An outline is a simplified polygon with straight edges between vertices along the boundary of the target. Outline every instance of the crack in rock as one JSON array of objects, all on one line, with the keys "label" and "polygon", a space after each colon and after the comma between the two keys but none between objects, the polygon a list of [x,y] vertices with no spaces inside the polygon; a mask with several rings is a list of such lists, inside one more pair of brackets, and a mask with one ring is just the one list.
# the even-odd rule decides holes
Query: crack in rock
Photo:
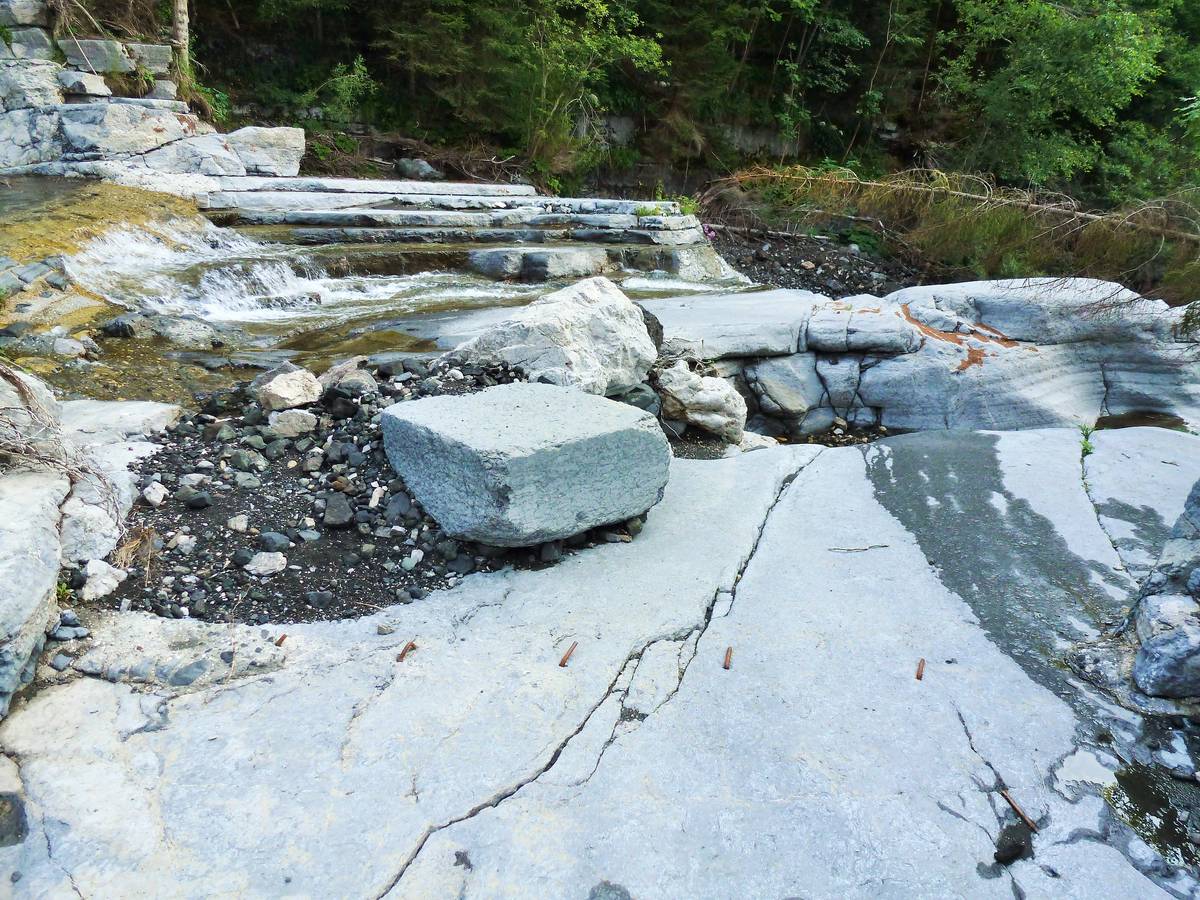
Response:
[{"label": "crack in rock", "polygon": [[[656,709],[660,709],[677,694],[688,669],[698,654],[698,645],[711,623],[717,602],[723,594],[730,594],[730,612],[736,599],[738,585],[754,558],[772,514],[798,475],[821,455],[820,451],[800,464],[783,479],[773,499],[764,512],[752,545],[740,564],[730,587],[718,586],[706,606],[702,623],[679,630],[669,635],[654,637],[626,656],[598,701],[588,709],[581,722],[556,746],[545,764],[529,775],[480,803],[465,813],[426,829],[397,872],[373,898],[381,900],[395,889],[433,835],[474,817],[490,808],[496,808],[553,769],[570,743],[584,731],[593,717],[609,699],[618,694],[624,697],[632,681],[632,674],[622,689],[618,687],[628,667],[634,663],[634,672],[644,653],[655,644],[666,641],[687,641],[696,634],[691,655],[680,668],[679,682]],[[602,747],[590,777],[598,768],[600,759],[615,738],[610,738]]]}]

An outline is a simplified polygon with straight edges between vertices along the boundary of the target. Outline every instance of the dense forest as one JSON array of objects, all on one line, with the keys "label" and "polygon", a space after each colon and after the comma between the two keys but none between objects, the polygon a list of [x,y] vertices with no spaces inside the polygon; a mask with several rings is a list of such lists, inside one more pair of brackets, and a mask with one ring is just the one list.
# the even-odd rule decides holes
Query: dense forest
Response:
[{"label": "dense forest", "polygon": [[[1185,0],[693,0],[418,0],[193,0],[190,11],[196,75],[215,115],[229,117],[252,104],[256,114],[333,133],[361,124],[450,145],[478,144],[521,158],[553,178],[646,159],[719,173],[731,171],[753,157],[845,165],[868,176],[910,167],[985,173],[1005,185],[1061,190],[1100,206],[1163,195],[1197,182],[1200,147],[1200,4]],[[88,0],[89,15],[108,31],[169,33],[173,4],[148,0]],[[613,141],[614,116],[628,133]],[[761,148],[747,147],[746,134],[758,136]],[[62,0],[69,13],[78,0]]]}]

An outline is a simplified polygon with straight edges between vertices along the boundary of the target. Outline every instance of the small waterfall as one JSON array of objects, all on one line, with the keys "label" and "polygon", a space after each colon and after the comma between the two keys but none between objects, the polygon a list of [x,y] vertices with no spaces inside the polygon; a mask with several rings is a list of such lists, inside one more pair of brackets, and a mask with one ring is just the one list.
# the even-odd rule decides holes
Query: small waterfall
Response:
[{"label": "small waterfall", "polygon": [[303,248],[259,241],[229,229],[218,227],[199,216],[169,223],[115,229],[98,238],[66,261],[68,272],[78,285],[123,306],[163,313],[197,315],[213,321],[283,324],[305,326],[373,314],[401,315],[428,310],[507,305],[545,293],[546,286],[497,283],[461,272],[424,272],[406,275],[351,275],[334,277]]}]

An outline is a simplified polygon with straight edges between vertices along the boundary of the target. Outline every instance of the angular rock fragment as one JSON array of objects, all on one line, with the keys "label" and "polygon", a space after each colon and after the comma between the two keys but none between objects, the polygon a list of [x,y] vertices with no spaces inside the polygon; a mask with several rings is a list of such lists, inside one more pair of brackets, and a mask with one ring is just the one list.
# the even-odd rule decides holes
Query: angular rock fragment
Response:
[{"label": "angular rock fragment", "polygon": [[257,377],[250,385],[250,393],[266,411],[285,410],[315,402],[320,399],[323,391],[320,382],[312,373],[303,368],[290,363],[286,363]]},{"label": "angular rock fragment", "polygon": [[658,387],[662,402],[662,414],[664,418],[685,422],[719,437],[731,444],[741,443],[746,420],[747,410],[745,401],[727,380],[713,376],[703,376],[691,371],[687,363],[682,360],[658,374]]},{"label": "angular rock fragment", "polygon": [[450,536],[500,546],[529,546],[572,536],[594,527],[623,521],[646,512],[660,500],[667,480],[670,451],[654,417],[634,407],[551,385],[519,383],[494,387],[473,395],[435,397],[395,405],[384,411],[382,425],[387,455],[416,498]]}]

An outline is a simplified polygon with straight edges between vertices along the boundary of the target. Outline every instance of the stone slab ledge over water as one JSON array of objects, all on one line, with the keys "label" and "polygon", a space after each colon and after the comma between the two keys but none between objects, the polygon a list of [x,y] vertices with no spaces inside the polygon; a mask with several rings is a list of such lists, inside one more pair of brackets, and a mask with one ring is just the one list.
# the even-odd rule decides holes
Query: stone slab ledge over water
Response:
[{"label": "stone slab ledge over water", "polygon": [[668,476],[669,448],[654,416],[636,408],[570,389],[543,384],[513,384],[489,388],[472,395],[430,398],[394,405],[383,412],[382,427],[388,457],[420,503],[450,536],[497,546],[530,546],[571,537],[595,527],[614,524],[640,516],[660,501]]},{"label": "stone slab ledge over water", "polygon": [[[1089,460],[1124,477],[1104,480],[1104,516],[1089,496],[1076,429],[996,434],[940,432],[889,439],[865,448],[781,447],[714,461],[675,460],[665,495],[636,541],[581,551],[544,570],[471,575],[455,588],[354,621],[258,627],[163,621],[138,614],[94,614],[85,676],[69,668],[16,706],[0,727],[0,792],[21,817],[24,833],[0,848],[0,871],[19,874],[18,896],[659,897],[1174,897],[1194,895],[1196,854],[1168,797],[1191,796],[1153,764],[1191,765],[1182,733],[1128,714],[1083,688],[1058,662],[1062,649],[1117,617],[1132,585],[1109,533],[1151,536],[1170,527],[1200,471],[1200,439],[1161,430],[1134,429],[1142,453],[1100,441]],[[1038,826],[1024,832],[1013,803]]]}]

